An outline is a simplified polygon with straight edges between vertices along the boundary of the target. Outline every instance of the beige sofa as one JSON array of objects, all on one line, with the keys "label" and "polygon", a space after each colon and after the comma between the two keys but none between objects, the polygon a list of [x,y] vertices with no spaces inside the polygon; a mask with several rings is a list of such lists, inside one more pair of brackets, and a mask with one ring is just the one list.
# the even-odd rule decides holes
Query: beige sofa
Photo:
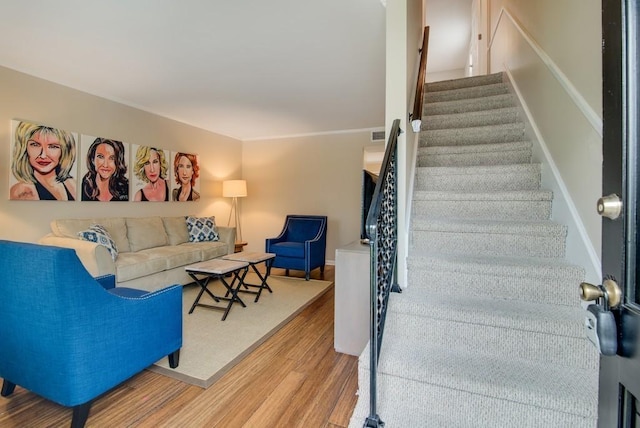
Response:
[{"label": "beige sofa", "polygon": [[[193,263],[223,256],[234,252],[235,228],[217,226],[219,241],[190,242],[185,217],[178,217],[152,217],[126,218],[122,217],[81,219],[60,219],[51,221],[51,232],[39,240],[41,244],[73,248],[88,271],[94,276],[112,274],[116,275],[116,285],[153,291],[174,283],[185,284],[193,281],[185,272],[184,267]],[[77,233],[88,229],[92,224],[98,224],[104,227],[117,246],[118,253],[115,261],[105,246],[81,239]]]}]

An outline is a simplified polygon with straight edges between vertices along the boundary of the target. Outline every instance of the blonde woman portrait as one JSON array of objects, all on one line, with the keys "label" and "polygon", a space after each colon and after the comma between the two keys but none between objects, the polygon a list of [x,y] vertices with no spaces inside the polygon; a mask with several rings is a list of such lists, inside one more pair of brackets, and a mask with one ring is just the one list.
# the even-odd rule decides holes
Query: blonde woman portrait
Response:
[{"label": "blonde woman portrait", "polygon": [[200,195],[194,188],[196,181],[199,176],[199,168],[196,155],[179,152],[174,155],[174,169],[175,181],[178,186],[172,190],[172,201],[196,201],[200,199]]},{"label": "blonde woman portrait", "polygon": [[135,193],[134,201],[169,201],[169,188],[166,180],[168,169],[167,161],[164,150],[148,146],[139,146],[136,151],[135,170],[135,174],[138,179],[146,184]]},{"label": "blonde woman portrait", "polygon": [[72,174],[76,156],[76,143],[74,135],[70,132],[46,126],[25,122],[19,122],[15,130],[12,158],[12,174],[18,182],[11,186],[9,194],[11,200],[54,200],[73,201],[76,197],[76,182]]}]

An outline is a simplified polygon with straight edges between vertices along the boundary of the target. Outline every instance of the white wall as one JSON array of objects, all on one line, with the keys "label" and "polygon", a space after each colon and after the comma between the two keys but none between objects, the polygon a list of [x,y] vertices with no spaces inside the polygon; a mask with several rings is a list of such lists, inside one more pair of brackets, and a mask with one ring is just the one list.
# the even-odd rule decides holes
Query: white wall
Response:
[{"label": "white wall", "polygon": [[[241,178],[241,141],[202,130],[180,123],[14,71],[0,67],[0,192],[0,239],[34,242],[50,231],[49,223],[52,219],[65,218],[112,216],[181,215],[215,215],[219,220],[228,215],[229,201],[221,196],[221,181],[228,178]],[[187,151],[199,154],[201,167],[201,200],[197,202],[164,202],[158,203],[114,202],[10,201],[8,195],[10,168],[11,119],[29,120],[83,134],[112,138],[131,144],[152,144],[171,151]]]},{"label": "white wall", "polygon": [[570,226],[567,242],[569,259],[587,268],[587,278],[592,281],[600,281],[601,220],[595,209],[596,200],[601,196],[602,138],[601,99],[601,45],[600,0],[540,0],[533,2],[526,0],[495,0],[490,3],[492,38],[490,42],[490,72],[506,71],[522,101],[524,110],[533,126],[530,133],[539,144],[535,156],[543,165],[543,184],[554,191],[553,219]]},{"label": "white wall", "polygon": [[415,150],[416,138],[408,121],[408,114],[413,108],[413,97],[417,76],[418,52],[421,46],[423,26],[423,0],[389,0],[387,4],[387,17],[386,78],[385,127],[388,134],[395,119],[400,119],[400,127],[403,132],[398,138],[398,265],[398,281],[402,287],[406,287],[406,259],[408,251],[409,209],[409,194],[413,177],[413,158]]}]

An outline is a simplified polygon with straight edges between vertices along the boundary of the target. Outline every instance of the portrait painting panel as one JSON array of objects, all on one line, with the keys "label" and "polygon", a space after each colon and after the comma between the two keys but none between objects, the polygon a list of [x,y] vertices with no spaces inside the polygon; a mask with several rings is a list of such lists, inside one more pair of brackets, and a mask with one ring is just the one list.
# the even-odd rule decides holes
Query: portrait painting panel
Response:
[{"label": "portrait painting panel", "polygon": [[199,181],[200,171],[199,160],[196,154],[181,152],[171,152],[172,165],[171,182],[172,187],[171,194],[171,200],[180,202],[193,201],[198,201],[200,198],[200,179]]},{"label": "portrait painting panel", "polygon": [[132,144],[132,174],[134,182],[133,190],[134,192],[134,201],[169,201],[170,195],[170,190],[168,176],[170,172],[169,157],[169,152],[163,149],[151,146]]},{"label": "portrait painting panel", "polygon": [[120,141],[107,138],[81,135],[80,175],[81,179],[80,185],[82,201],[98,201],[102,202],[115,201],[129,201],[129,178],[128,163],[129,145]]},{"label": "portrait painting panel", "polygon": [[77,200],[76,151],[77,133],[72,132],[28,121],[11,120],[11,160],[9,182],[9,200],[49,200],[72,201]]}]

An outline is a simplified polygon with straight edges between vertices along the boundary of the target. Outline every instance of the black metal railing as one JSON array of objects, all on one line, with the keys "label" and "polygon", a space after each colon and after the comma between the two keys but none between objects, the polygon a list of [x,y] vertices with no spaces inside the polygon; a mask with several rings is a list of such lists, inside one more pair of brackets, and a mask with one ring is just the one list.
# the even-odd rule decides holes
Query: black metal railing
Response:
[{"label": "black metal railing", "polygon": [[366,223],[366,230],[370,248],[370,411],[365,423],[364,427],[380,427],[384,425],[377,413],[377,370],[387,308],[390,292],[398,290],[397,281],[397,259],[398,225],[397,188],[398,184],[397,167],[397,141],[400,134],[400,120],[396,118],[393,122],[379,176],[376,185]]},{"label": "black metal railing", "polygon": [[[364,427],[380,428],[385,425],[377,413],[377,371],[389,296],[392,291],[400,292],[397,279],[398,216],[397,195],[398,178],[397,173],[397,141],[401,131],[399,118],[393,121],[383,161],[366,222],[366,231],[370,249],[370,392],[370,403],[369,414],[365,421]],[[410,121],[417,121],[413,126],[415,132],[419,132],[422,113],[423,93],[426,77],[426,69],[429,38],[429,26],[424,28],[420,58],[413,112],[409,114]]]}]

